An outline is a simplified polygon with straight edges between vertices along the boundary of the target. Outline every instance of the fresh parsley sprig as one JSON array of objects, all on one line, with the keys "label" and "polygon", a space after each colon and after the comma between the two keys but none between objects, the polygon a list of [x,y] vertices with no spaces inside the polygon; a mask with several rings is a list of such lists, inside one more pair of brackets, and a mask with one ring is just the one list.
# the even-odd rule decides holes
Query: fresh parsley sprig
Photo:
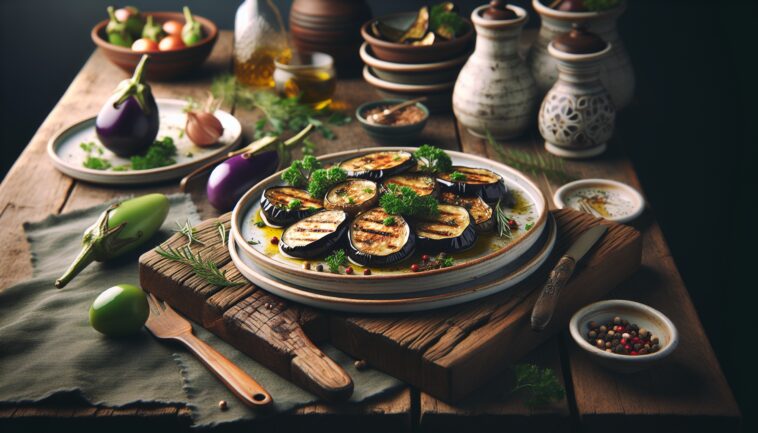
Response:
[{"label": "fresh parsley sprig", "polygon": [[439,213],[437,200],[431,196],[419,196],[412,188],[405,186],[399,186],[395,184],[388,184],[386,193],[380,199],[380,205],[388,214],[395,215],[401,215],[411,217],[430,217],[435,216]]},{"label": "fresh parsley sprig", "polygon": [[524,389],[528,394],[526,401],[527,406],[533,407],[547,404],[561,399],[565,396],[565,391],[554,371],[549,368],[542,368],[533,364],[519,364],[514,367],[515,381],[515,385],[511,390],[511,394]]},{"label": "fresh parsley sprig", "polygon": [[414,157],[421,163],[420,167],[422,171],[431,174],[446,172],[450,171],[452,167],[452,162],[450,157],[441,149],[426,144],[421,146],[418,150],[414,152]]},{"label": "fresh parsley sprig", "polygon": [[309,195],[316,198],[323,198],[331,186],[344,181],[347,177],[347,173],[344,169],[337,167],[333,167],[326,169],[318,169],[312,172],[310,178],[307,188]]}]

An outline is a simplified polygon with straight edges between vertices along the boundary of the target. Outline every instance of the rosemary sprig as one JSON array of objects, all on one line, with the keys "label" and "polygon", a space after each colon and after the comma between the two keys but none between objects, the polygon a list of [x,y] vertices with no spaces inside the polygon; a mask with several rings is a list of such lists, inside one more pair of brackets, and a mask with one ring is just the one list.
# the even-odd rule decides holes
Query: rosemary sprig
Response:
[{"label": "rosemary sprig", "polygon": [[219,236],[223,245],[227,243],[228,237],[226,229],[225,230],[225,225],[219,221],[216,221],[216,226]]},{"label": "rosemary sprig", "polygon": [[576,180],[576,176],[566,172],[564,168],[563,160],[551,155],[533,154],[517,149],[509,148],[507,149],[495,141],[491,134],[487,131],[487,139],[490,144],[495,150],[501,162],[512,167],[535,176],[543,175],[552,181],[561,184]]},{"label": "rosemary sprig", "polygon": [[510,224],[511,219],[507,216],[505,212],[501,206],[501,199],[499,199],[495,206],[495,214],[498,232],[499,237],[504,237],[508,239],[512,239],[512,230]]},{"label": "rosemary sprig", "polygon": [[237,286],[245,284],[244,282],[237,282],[229,281],[226,277],[226,271],[221,271],[213,261],[204,259],[198,254],[193,253],[189,246],[185,246],[177,249],[170,247],[165,248],[161,247],[156,248],[156,253],[169,260],[184,264],[190,266],[198,277],[217,287],[228,287]]},{"label": "rosemary sprig", "polygon": [[530,407],[540,406],[563,398],[565,392],[557,376],[553,370],[549,368],[541,368],[533,364],[519,364],[514,367],[515,380],[516,380],[514,387],[510,390],[511,394],[521,390],[529,391],[525,404]]},{"label": "rosemary sprig", "polygon": [[200,241],[196,236],[198,231],[190,224],[189,220],[186,220],[183,226],[176,221],[177,229],[174,231],[183,235],[187,237],[188,242],[186,246],[189,247],[194,243],[197,243],[201,245],[205,246],[204,242]]}]

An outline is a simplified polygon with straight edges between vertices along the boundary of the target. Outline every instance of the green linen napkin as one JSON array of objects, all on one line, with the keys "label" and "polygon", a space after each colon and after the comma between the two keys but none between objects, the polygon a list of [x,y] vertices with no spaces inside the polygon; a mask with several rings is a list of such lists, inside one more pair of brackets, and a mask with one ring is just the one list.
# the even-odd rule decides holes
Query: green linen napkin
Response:
[{"label": "green linen napkin", "polygon": [[[54,215],[38,223],[24,224],[31,247],[34,274],[31,280],[0,290],[0,402],[34,402],[65,393],[82,397],[92,404],[117,407],[138,402],[189,405],[195,426],[206,427],[235,421],[252,419],[264,415],[242,405],[198,360],[180,346],[156,340],[144,329],[134,337],[117,339],[104,337],[88,326],[88,308],[102,290],[119,283],[139,284],[137,259],[139,254],[169,237],[176,222],[198,223],[199,218],[189,196],[178,194],[170,197],[171,210],[161,232],[140,251],[108,263],[93,263],[62,290],[54,289],[53,283],[79,251],[81,235],[105,208],[107,204],[62,215]],[[274,408],[264,414],[275,414],[315,402],[317,398],[283,379],[195,324],[195,333],[253,376],[270,392],[275,401]],[[325,351],[351,374],[356,386],[351,401],[358,402],[401,388],[402,382],[374,370],[356,371],[350,358],[330,346]],[[221,399],[229,402],[229,411],[220,411],[217,405]]]}]

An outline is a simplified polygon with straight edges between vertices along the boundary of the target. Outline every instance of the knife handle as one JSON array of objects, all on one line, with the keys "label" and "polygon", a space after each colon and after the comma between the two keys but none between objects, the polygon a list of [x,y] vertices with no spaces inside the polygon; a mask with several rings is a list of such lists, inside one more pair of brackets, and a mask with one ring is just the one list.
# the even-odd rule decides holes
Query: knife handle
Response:
[{"label": "knife handle", "polygon": [[539,296],[532,310],[531,322],[531,326],[534,331],[541,331],[546,328],[550,321],[555,310],[561,289],[564,287],[572,275],[576,266],[576,262],[573,258],[563,255],[550,274],[548,279],[543,287]]}]

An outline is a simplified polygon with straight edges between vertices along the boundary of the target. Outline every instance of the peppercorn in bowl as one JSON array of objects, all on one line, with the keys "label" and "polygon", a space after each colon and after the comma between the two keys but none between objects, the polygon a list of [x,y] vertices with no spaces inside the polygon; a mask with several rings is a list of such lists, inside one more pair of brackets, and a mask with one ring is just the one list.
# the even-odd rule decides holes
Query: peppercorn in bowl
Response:
[{"label": "peppercorn in bowl", "polygon": [[569,329],[573,340],[595,361],[606,368],[623,373],[634,373],[660,363],[676,349],[679,341],[678,332],[674,324],[661,312],[641,303],[625,300],[607,300],[591,304],[577,311],[570,320]]}]

